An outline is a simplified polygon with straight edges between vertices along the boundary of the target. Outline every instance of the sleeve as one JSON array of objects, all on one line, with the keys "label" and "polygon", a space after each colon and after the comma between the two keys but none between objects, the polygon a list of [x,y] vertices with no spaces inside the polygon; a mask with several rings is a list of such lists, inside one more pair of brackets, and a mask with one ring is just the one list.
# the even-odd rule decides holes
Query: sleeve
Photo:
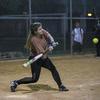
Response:
[{"label": "sleeve", "polygon": [[81,44],[83,44],[83,40],[84,36],[83,38],[84,32],[84,31],[81,27],[81,34],[82,40]]},{"label": "sleeve", "polygon": [[84,31],[81,27],[81,34],[83,40]]},{"label": "sleeve", "polygon": [[43,29],[43,31],[44,35],[48,38],[46,39],[49,39],[50,43],[54,43],[55,42],[54,39],[49,32]]},{"label": "sleeve", "polygon": [[45,52],[44,48],[40,45],[40,42],[39,44],[35,38],[31,38],[33,39],[31,41],[35,49],[37,54],[44,53]]}]

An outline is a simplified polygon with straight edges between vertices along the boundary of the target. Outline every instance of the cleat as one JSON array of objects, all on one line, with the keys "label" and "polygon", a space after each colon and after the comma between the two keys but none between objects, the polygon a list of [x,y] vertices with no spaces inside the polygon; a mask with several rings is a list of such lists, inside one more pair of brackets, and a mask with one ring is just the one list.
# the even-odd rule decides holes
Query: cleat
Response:
[{"label": "cleat", "polygon": [[15,92],[15,88],[16,89],[18,84],[16,80],[14,81],[12,81],[10,85],[11,92]]},{"label": "cleat", "polygon": [[62,84],[59,88],[59,91],[69,91],[69,89],[68,89],[63,85]]}]

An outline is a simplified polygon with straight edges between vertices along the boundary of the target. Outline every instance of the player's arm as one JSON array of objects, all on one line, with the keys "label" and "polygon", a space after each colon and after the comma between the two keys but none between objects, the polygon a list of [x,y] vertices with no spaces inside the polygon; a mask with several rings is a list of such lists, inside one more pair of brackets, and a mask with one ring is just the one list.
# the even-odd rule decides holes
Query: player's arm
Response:
[{"label": "player's arm", "polygon": [[81,31],[82,43],[83,45],[83,39],[84,31],[81,27]]},{"label": "player's arm", "polygon": [[43,28],[43,32],[45,36],[49,39],[50,43],[50,44],[54,45],[55,44],[55,40],[54,39],[50,33],[44,29]]}]

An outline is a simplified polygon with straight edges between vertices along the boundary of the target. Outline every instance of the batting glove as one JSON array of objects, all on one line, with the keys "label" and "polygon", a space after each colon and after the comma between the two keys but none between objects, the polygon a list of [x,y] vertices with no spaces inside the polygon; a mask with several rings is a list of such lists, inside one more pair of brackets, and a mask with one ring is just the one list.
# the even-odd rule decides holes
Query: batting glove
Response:
[{"label": "batting glove", "polygon": [[49,46],[49,51],[52,51],[54,49],[53,46]]}]

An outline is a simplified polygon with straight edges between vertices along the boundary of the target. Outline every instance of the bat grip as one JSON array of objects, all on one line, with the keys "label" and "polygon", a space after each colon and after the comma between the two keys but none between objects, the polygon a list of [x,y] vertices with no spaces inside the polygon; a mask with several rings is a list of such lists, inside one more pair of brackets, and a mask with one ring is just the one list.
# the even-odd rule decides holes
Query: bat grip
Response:
[{"label": "bat grip", "polygon": [[[60,44],[58,42],[54,42],[52,46],[53,47],[55,47]],[[43,55],[47,53],[49,50],[49,48],[47,48],[43,54]]]}]

